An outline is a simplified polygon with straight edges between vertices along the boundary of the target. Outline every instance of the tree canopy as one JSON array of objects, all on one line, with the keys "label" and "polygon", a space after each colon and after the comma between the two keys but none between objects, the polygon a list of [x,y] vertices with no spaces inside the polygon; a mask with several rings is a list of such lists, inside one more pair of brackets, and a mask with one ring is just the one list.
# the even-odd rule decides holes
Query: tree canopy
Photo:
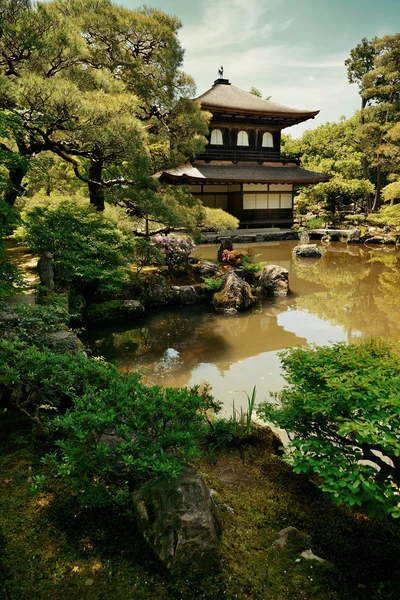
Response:
[{"label": "tree canopy", "polygon": [[87,184],[91,202],[98,210],[103,210],[105,195],[110,188],[124,189],[133,185],[137,189],[154,190],[156,184],[152,176],[156,170],[180,164],[204,147],[208,117],[197,103],[187,101],[194,91],[194,81],[180,70],[183,54],[177,36],[179,20],[154,9],[129,10],[113,4],[108,0],[79,0],[72,2],[57,1],[34,5],[24,0],[2,0],[2,34],[0,38],[0,106],[2,125],[0,149],[5,158],[9,178],[3,198],[11,206],[24,191],[22,184],[33,156],[45,151],[53,152],[71,165],[76,176]]}]

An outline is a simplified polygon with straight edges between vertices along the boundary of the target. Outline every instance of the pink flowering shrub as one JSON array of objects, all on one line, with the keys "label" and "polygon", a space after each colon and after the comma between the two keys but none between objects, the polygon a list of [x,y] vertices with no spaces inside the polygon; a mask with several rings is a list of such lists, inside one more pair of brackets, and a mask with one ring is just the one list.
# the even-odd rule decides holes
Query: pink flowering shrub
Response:
[{"label": "pink flowering shrub", "polygon": [[257,272],[261,270],[262,264],[256,261],[256,256],[252,250],[248,249],[249,250],[224,250],[222,254],[222,262],[227,266],[235,268],[240,268],[243,272],[249,276],[255,276]]},{"label": "pink flowering shrub", "polygon": [[178,238],[166,236],[157,236],[153,238],[152,243],[160,251],[164,258],[166,264],[170,273],[179,268],[187,264],[190,255],[195,248],[195,244],[191,241],[184,238]]}]

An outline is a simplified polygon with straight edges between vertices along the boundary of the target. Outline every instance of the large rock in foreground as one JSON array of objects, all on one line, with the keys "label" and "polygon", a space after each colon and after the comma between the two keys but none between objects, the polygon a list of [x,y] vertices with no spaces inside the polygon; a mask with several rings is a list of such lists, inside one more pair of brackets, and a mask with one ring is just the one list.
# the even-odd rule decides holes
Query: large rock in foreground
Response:
[{"label": "large rock in foreground", "polygon": [[138,528],[146,541],[168,569],[176,575],[186,575],[193,573],[207,575],[218,573],[221,569],[218,536],[220,529],[220,523],[216,508],[201,475],[186,466],[176,478],[162,476],[148,483],[133,494],[134,512]]},{"label": "large rock in foreground", "polygon": [[255,303],[255,299],[252,293],[250,285],[243,279],[242,279],[232,271],[227,276],[222,290],[218,292],[214,295],[213,302],[214,307],[217,311],[229,313],[245,310]]},{"label": "large rock in foreground", "polygon": [[321,251],[316,244],[302,244],[295,247],[293,251],[294,255],[299,257],[308,258],[318,258],[322,257]]},{"label": "large rock in foreground", "polygon": [[271,296],[286,296],[289,292],[289,274],[287,270],[277,265],[267,265],[262,270],[258,276],[259,284],[259,291],[261,295]]}]

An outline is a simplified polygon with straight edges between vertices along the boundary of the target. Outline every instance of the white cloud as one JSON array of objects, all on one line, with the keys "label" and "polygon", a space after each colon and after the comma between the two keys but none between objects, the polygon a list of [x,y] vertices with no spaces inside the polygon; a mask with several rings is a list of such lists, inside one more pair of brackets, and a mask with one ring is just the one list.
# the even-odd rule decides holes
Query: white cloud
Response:
[{"label": "white cloud", "polygon": [[279,9],[276,2],[255,0],[206,0],[202,15],[196,22],[183,27],[180,36],[185,52],[184,69],[194,77],[198,86],[198,94],[202,93],[211,86],[220,65],[224,65],[224,76],[241,89],[248,90],[253,86],[259,88],[264,95],[271,95],[274,102],[311,110],[321,109],[321,114],[312,121],[296,126],[292,131],[293,135],[300,135],[304,129],[315,127],[322,122],[339,119],[338,108],[349,117],[358,106],[356,90],[348,84],[344,61],[348,55],[348,48],[336,47],[334,51],[316,45],[313,39],[302,36],[294,36],[286,30],[296,26],[295,21]]},{"label": "white cloud", "polygon": [[262,3],[257,0],[221,0],[217,1],[207,0],[200,23],[185,25],[179,35],[184,47],[191,53],[198,51],[205,52],[209,50],[213,51],[237,46],[253,39],[266,38],[273,34],[285,31],[292,23],[292,19],[282,21],[270,20],[266,23],[265,16],[269,9],[268,3]]}]

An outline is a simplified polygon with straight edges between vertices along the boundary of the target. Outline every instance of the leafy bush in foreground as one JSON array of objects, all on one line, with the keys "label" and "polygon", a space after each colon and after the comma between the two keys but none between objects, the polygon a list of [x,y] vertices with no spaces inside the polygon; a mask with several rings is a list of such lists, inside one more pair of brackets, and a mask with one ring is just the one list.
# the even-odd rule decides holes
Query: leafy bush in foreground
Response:
[{"label": "leafy bush in foreground", "polygon": [[370,340],[356,345],[337,344],[327,347],[316,347],[309,349],[291,348],[280,354],[288,385],[278,394],[279,404],[264,403],[258,412],[261,417],[274,423],[288,432],[291,438],[287,459],[298,473],[317,474],[321,489],[329,494],[334,501],[366,512],[368,516],[382,517],[387,514],[400,518],[400,363],[399,348],[381,340]]},{"label": "leafy bush in foreground", "polygon": [[207,409],[215,406],[209,394],[200,392],[198,388],[173,388],[145,387],[136,374],[121,375],[116,371],[106,388],[98,390],[95,385],[88,386],[83,396],[75,399],[74,407],[53,421],[59,438],[56,444],[58,450],[47,457],[47,462],[58,475],[67,477],[82,506],[107,505],[113,501],[126,502],[129,490],[139,482],[164,473],[174,476],[179,472],[184,463],[199,455],[196,442]]},{"label": "leafy bush in foreground", "polygon": [[137,374],[121,374],[114,365],[95,359],[90,359],[83,353],[56,354],[49,349],[36,347],[17,340],[0,342],[0,408],[12,411],[31,421],[39,436],[55,442],[56,450],[45,460],[56,474],[67,478],[80,503],[85,506],[106,505],[117,499],[124,502],[131,484],[164,473],[175,475],[183,464],[197,455],[197,440],[202,423],[206,420],[206,410],[219,408],[206,389],[202,391],[197,388],[165,388],[144,386]]}]

